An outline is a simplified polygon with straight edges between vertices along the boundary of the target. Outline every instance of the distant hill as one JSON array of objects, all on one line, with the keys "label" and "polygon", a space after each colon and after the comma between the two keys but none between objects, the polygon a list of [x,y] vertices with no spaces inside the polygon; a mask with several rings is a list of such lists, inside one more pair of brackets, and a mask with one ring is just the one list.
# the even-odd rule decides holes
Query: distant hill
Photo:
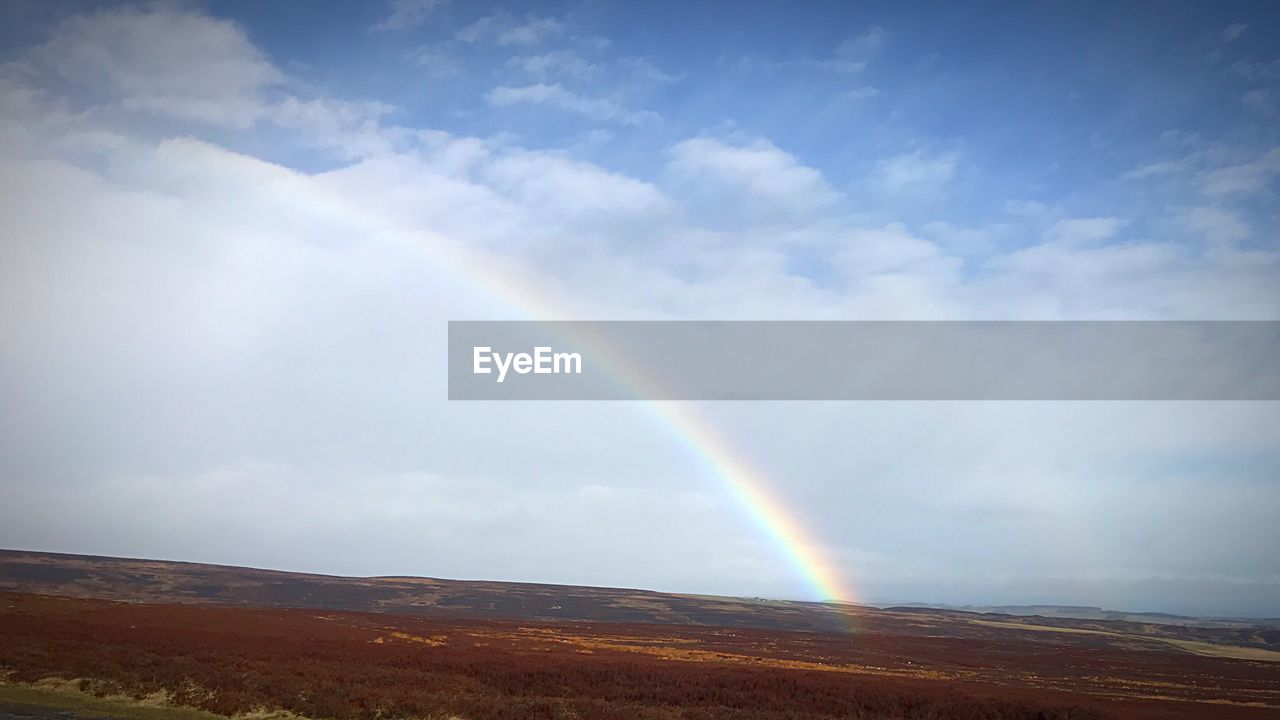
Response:
[{"label": "distant hill", "polygon": [[406,577],[355,578],[192,563],[6,550],[0,550],[0,590],[134,602],[190,603],[384,612],[424,616],[701,625],[791,630],[832,631],[848,629],[850,615],[871,610],[858,606],[673,594],[627,589]]},{"label": "distant hill", "polygon": [[1016,606],[969,608],[903,605],[884,608],[860,605],[677,594],[630,589],[486,581],[467,581],[414,577],[346,577],[194,563],[23,551],[0,550],[0,590],[79,598],[148,603],[168,603],[359,611],[430,617],[687,625],[774,630],[836,632],[894,627],[905,621],[943,624],[950,629],[1003,618],[1025,625],[1115,631],[1271,648],[1280,645],[1280,621],[1181,618],[1156,614],[1122,613],[1077,606]]},{"label": "distant hill", "polygon": [[1110,610],[1093,606],[1055,605],[993,605],[989,606],[908,603],[878,606],[891,609],[947,610],[970,613],[1069,619],[1117,621],[1146,624],[1163,624],[1206,628],[1248,626],[1280,626],[1280,618],[1261,619],[1257,618],[1200,617],[1155,612],[1137,612]]},{"label": "distant hill", "polygon": [[[1206,625],[1058,616],[1054,613],[1107,614],[1102,609],[1052,606],[1006,607],[1002,613],[916,607],[881,607],[687,595],[627,589],[397,577],[353,578],[190,563],[0,550],[0,694],[52,678],[84,678],[77,688],[145,697],[161,685],[190,704],[228,714],[272,707],[315,717],[561,717],[658,718],[692,717],[756,719],[760,708],[784,699],[770,718],[878,717],[1096,718],[1093,708],[1115,712],[1110,717],[1178,719],[1273,717],[1280,704],[1280,626],[1221,621]],[[742,713],[711,712],[731,704]]]}]

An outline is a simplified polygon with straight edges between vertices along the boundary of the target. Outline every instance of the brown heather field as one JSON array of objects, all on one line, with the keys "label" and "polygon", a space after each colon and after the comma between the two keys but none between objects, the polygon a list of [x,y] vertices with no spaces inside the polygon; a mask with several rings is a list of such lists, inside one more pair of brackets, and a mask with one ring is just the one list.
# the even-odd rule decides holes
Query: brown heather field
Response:
[{"label": "brown heather field", "polygon": [[827,718],[1081,719],[1109,717],[1192,718],[1277,717],[1280,664],[1199,656],[1181,651],[1119,650],[1094,646],[1090,635],[1053,633],[1062,644],[1041,645],[1036,631],[977,640],[877,633],[840,635],[787,631],[583,623],[548,623],[409,617],[388,614],[126,603],[0,593],[0,664],[11,683],[31,683],[50,678],[73,680],[85,691],[142,698],[162,694],[169,702],[229,715],[275,708],[314,718],[464,718],[471,720],[544,718],[793,720]]},{"label": "brown heather field", "polygon": [[1161,623],[1016,616],[919,609],[761,602],[608,589],[396,578],[351,579],[221,567],[0,551],[0,672],[12,695],[32,686],[69,687],[104,696],[129,696],[150,705],[183,706],[231,716],[280,711],[313,718],[510,720],[566,718],[613,720],[1025,719],[1158,718],[1280,718],[1280,641],[1274,624],[1227,621]]}]

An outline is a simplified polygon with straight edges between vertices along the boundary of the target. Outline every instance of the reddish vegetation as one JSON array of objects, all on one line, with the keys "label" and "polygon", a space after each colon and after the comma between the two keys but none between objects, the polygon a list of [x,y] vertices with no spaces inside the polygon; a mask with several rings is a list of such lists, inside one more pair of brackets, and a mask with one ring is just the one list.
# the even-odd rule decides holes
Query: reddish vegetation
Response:
[{"label": "reddish vegetation", "polygon": [[[1120,681],[1095,686],[1088,645],[1059,648],[1060,673],[1054,674],[1050,660],[1017,633],[993,642],[871,633],[859,636],[723,628],[419,618],[370,613],[121,603],[0,593],[0,666],[17,682],[49,677],[86,678],[85,688],[142,695],[164,690],[178,702],[226,714],[268,707],[324,718],[459,717],[469,720],[533,718],[797,720],[827,718],[1083,719],[1105,717],[1275,717],[1275,708],[1189,702],[1193,699],[1272,696],[1280,675],[1275,664],[1139,650],[1129,658],[1106,651]],[[1181,659],[1189,661],[1181,684],[1150,679]],[[1002,684],[999,667],[1032,668]],[[1077,684],[1089,690],[1079,695],[1060,690]]]}]

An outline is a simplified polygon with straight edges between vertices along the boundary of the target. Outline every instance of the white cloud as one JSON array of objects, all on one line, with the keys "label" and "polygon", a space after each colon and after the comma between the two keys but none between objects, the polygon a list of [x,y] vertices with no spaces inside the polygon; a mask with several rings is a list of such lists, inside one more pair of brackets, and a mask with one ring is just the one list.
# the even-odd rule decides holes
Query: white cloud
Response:
[{"label": "white cloud", "polygon": [[882,93],[879,89],[873,86],[867,85],[851,90],[843,91],[838,94],[838,97],[845,100],[855,101],[868,99],[877,97]]},{"label": "white cloud", "polygon": [[575,162],[555,154],[543,152],[520,152],[497,158],[487,168],[486,175],[497,187],[519,199],[521,203],[545,215],[549,222],[558,223],[567,218],[571,220],[588,214],[619,219],[629,215],[648,216],[667,212],[670,204],[661,191],[652,185],[584,163]]},{"label": "white cloud", "polygon": [[1123,177],[1126,179],[1141,179],[1153,177],[1160,177],[1167,176],[1181,172],[1186,169],[1186,164],[1181,161],[1157,161],[1140,166],[1125,173]]},{"label": "white cloud", "polygon": [[1212,243],[1228,245],[1248,238],[1252,234],[1249,225],[1241,219],[1237,213],[1219,207],[1209,206],[1193,207],[1187,214],[1190,227],[1202,235]]},{"label": "white cloud", "polygon": [[680,81],[681,77],[661,70],[648,60],[640,57],[625,57],[618,60],[617,65],[630,80],[651,84],[667,84]]},{"label": "white cloud", "polygon": [[413,62],[424,68],[429,75],[436,78],[450,77],[460,73],[463,66],[459,59],[446,48],[438,47],[422,46],[409,53],[408,58]]},{"label": "white cloud", "polygon": [[427,19],[445,0],[390,0],[390,13],[386,18],[372,27],[374,31],[397,31],[411,29],[424,23]]},{"label": "white cloud", "polygon": [[671,148],[668,170],[678,176],[698,182],[711,181],[742,190],[752,199],[768,201],[792,210],[809,211],[829,206],[839,200],[841,196],[816,169],[803,165],[793,156],[764,139],[758,138],[742,142],[733,142],[713,137],[703,137],[682,141]]},{"label": "white cloud", "polygon": [[657,120],[658,116],[654,112],[628,109],[613,99],[585,97],[568,90],[558,83],[539,83],[525,86],[499,86],[490,90],[485,97],[489,104],[496,107],[508,107],[521,104],[543,104],[598,121],[610,121],[634,125]]},{"label": "white cloud", "polygon": [[836,50],[836,56],[848,58],[861,58],[879,51],[885,44],[887,40],[887,34],[883,27],[877,26],[872,26],[858,36],[845,40]]},{"label": "white cloud", "polygon": [[501,31],[497,37],[498,44],[506,46],[515,45],[531,45],[536,44],[551,36],[559,34],[563,31],[563,25],[557,20],[550,18],[530,18],[523,23]]},{"label": "white cloud", "polygon": [[1276,112],[1277,104],[1270,89],[1259,88],[1247,92],[1242,96],[1241,101],[1244,105],[1256,111],[1266,114],[1274,115]]},{"label": "white cloud", "polygon": [[[1222,144],[1203,144],[1196,138],[1188,138],[1183,143],[1193,148],[1183,156],[1175,159],[1159,161],[1140,166],[1123,174],[1124,179],[1162,178],[1180,185],[1185,184],[1218,201],[1239,200],[1267,193],[1280,172],[1280,147],[1254,149]],[[1265,91],[1254,97],[1247,93],[1245,101],[1254,103],[1259,110],[1265,113],[1274,110]]]},{"label": "white cloud", "polygon": [[583,59],[572,51],[558,50],[535,55],[526,55],[514,57],[507,61],[508,66],[515,68],[541,81],[562,77],[578,79],[590,78],[598,72],[598,66]]},{"label": "white cloud", "polygon": [[[297,95],[287,77],[252,45],[239,27],[230,22],[162,6],[145,10],[126,8],[71,18],[58,26],[52,40],[35,50],[26,64],[28,77],[11,76],[10,97],[35,97],[32,84],[52,74],[73,84],[66,113],[58,115],[73,124],[104,123],[94,131],[100,138],[106,126],[126,128],[143,116],[243,130],[266,124],[288,131],[300,131],[301,144],[327,149],[346,159],[387,150],[394,138],[380,123],[394,108],[383,103]],[[86,104],[90,111],[83,117],[68,108]],[[95,113],[103,116],[97,121],[87,117]]]},{"label": "white cloud", "polygon": [[864,72],[867,67],[867,62],[860,60],[856,61],[838,57],[816,59],[812,58],[796,58],[781,60],[763,60],[753,57],[743,57],[737,63],[745,69],[763,68],[771,70],[799,70],[806,71],[819,70],[848,75],[852,75]]},{"label": "white cloud", "polygon": [[503,11],[480,18],[463,28],[455,35],[458,42],[473,43],[489,40],[501,46],[526,46],[538,44],[564,32],[564,24],[553,18],[530,16],[520,21]]},{"label": "white cloud", "polygon": [[755,57],[744,57],[739,59],[739,64],[746,68],[762,67],[777,70],[817,70],[849,75],[861,73],[866,70],[871,57],[885,45],[887,35],[882,27],[873,26],[861,34],[843,41],[828,57],[795,57],[779,60],[761,60]]},{"label": "white cloud", "polygon": [[65,20],[49,43],[38,51],[38,59],[91,97],[105,95],[127,109],[233,127],[247,127],[261,117],[269,90],[283,82],[283,76],[232,22],[160,7],[145,12],[128,7]]},{"label": "white cloud", "polygon": [[281,127],[302,132],[301,138],[307,143],[333,150],[343,158],[352,159],[386,152],[393,146],[395,133],[384,129],[379,120],[394,110],[391,106],[372,102],[352,102],[327,99],[303,100],[293,96],[285,96],[264,110],[265,117]]},{"label": "white cloud", "polygon": [[1224,28],[1219,34],[1219,39],[1224,43],[1231,43],[1240,37],[1250,26],[1246,23],[1233,23]]},{"label": "white cloud", "polygon": [[883,159],[877,164],[877,170],[881,184],[890,192],[900,192],[908,189],[943,185],[954,177],[959,163],[959,155],[954,152],[932,154],[923,149]]},{"label": "white cloud", "polygon": [[1280,60],[1265,62],[1240,61],[1233,64],[1230,69],[1250,81],[1257,82],[1266,82],[1280,80]]},{"label": "white cloud", "polygon": [[997,223],[984,227],[960,227],[944,221],[934,221],[923,224],[922,231],[940,245],[957,256],[986,256],[994,254],[998,250],[997,240],[998,236],[1009,232],[1009,225]]},{"label": "white cloud", "polygon": [[1280,148],[1276,148],[1248,162],[1214,169],[1205,172],[1201,180],[1203,193],[1213,196],[1252,195],[1263,191],[1280,172]]},{"label": "white cloud", "polygon": [[457,41],[468,43],[475,43],[493,34],[495,27],[503,16],[495,15],[489,15],[472,22],[459,30],[454,36]]},{"label": "white cloud", "polygon": [[1123,224],[1122,219],[1111,217],[1096,217],[1092,218],[1071,218],[1058,221],[1048,230],[1048,241],[1067,247],[1080,247],[1096,245],[1114,237]]},{"label": "white cloud", "polygon": [[926,276],[938,269],[947,272],[958,267],[958,263],[953,263],[947,268],[927,268],[927,262],[944,258],[944,253],[937,244],[913,235],[900,223],[892,223],[882,228],[852,229],[838,236],[830,251],[832,255],[843,268],[849,277],[856,278],[883,276],[888,273],[919,272]]}]

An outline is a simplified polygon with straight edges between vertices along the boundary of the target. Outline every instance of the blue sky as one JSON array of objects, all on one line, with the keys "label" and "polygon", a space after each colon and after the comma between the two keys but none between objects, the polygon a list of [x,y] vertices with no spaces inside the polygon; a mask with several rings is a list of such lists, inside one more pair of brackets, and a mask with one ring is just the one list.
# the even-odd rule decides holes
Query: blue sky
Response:
[{"label": "blue sky", "polygon": [[[444,401],[444,324],[448,319],[524,317],[758,319],[1280,319],[1277,180],[1280,169],[1280,18],[1270,3],[827,5],[626,3],[494,4],[400,0],[368,3],[5,3],[0,10],[0,318],[0,545],[361,574],[409,574],[651,587],[666,590],[804,598],[807,587],[697,461],[635,404],[471,405]],[[1274,403],[780,404],[699,407],[697,411],[768,476],[772,489],[865,600],[963,603],[1066,603],[1181,612],[1280,615],[1278,411]]]},{"label": "blue sky", "polygon": [[[563,147],[604,126],[616,137],[582,155],[609,168],[649,178],[661,172],[661,151],[673,141],[721,127],[768,139],[824,173],[836,187],[856,187],[879,155],[920,151],[932,156],[963,153],[971,188],[961,197],[946,195],[951,213],[981,217],[999,209],[1004,198],[1028,195],[1069,199],[1095,210],[1115,193],[1114,180],[1135,168],[1171,159],[1168,131],[1261,147],[1276,143],[1275,96],[1247,102],[1250,91],[1273,92],[1276,54],[1267,41],[1276,25],[1274,8],[1194,3],[1030,7],[1014,3],[908,11],[897,4],[817,4],[802,12],[779,4],[745,3],[726,14],[722,7],[681,4],[442,5],[398,31],[351,32],[386,20],[374,6],[352,6],[331,14],[278,3],[255,8],[262,16],[239,16],[232,5],[211,8],[242,20],[250,37],[282,61],[302,64],[299,75],[327,92],[393,103],[395,122],[486,136],[508,132],[530,147]],[[618,116],[610,119],[534,104],[494,108],[485,98],[493,88],[537,85],[556,85],[584,100],[616,102]],[[458,39],[487,18],[500,18],[498,33],[544,24],[534,40],[486,42]],[[521,73],[520,61],[542,59],[547,70]],[[651,113],[643,122],[627,116]]]}]

